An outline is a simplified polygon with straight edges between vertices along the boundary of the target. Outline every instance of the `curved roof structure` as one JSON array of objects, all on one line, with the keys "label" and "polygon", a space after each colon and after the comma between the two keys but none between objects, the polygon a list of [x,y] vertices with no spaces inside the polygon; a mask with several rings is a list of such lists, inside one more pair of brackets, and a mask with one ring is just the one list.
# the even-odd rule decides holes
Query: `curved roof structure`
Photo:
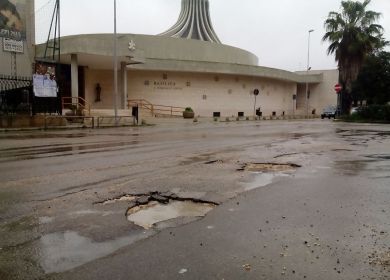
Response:
[{"label": "curved roof structure", "polygon": [[178,20],[175,25],[167,31],[158,35],[180,38],[191,39],[206,41],[216,43],[221,43],[213,28],[211,21],[209,10],[209,0],[182,0],[181,8],[181,12]]},{"label": "curved roof structure", "polygon": [[[241,49],[229,46],[196,40],[184,40],[175,38],[146,35],[124,34],[118,34],[118,56],[121,62],[128,64],[131,69],[140,70],[205,73],[225,74],[267,78],[277,80],[301,83],[307,82],[312,83],[321,83],[323,79],[322,73],[299,74],[283,70],[257,66],[257,57],[253,54]],[[104,70],[112,69],[113,65],[112,55],[113,45],[112,34],[91,34],[87,35],[74,35],[61,38],[61,62],[71,64],[71,54],[77,54],[79,65],[86,66],[92,69],[99,69]],[[36,46],[36,57],[44,59],[45,44]],[[129,42],[133,42],[134,48],[129,48]]]}]

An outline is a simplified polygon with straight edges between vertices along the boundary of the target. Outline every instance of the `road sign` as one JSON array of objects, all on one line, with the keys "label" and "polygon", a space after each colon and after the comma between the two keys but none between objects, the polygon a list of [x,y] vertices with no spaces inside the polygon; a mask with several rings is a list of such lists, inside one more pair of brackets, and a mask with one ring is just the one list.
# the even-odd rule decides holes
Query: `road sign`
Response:
[{"label": "road sign", "polygon": [[336,84],[334,88],[336,92],[337,93],[338,93],[342,90],[342,86],[340,84]]}]

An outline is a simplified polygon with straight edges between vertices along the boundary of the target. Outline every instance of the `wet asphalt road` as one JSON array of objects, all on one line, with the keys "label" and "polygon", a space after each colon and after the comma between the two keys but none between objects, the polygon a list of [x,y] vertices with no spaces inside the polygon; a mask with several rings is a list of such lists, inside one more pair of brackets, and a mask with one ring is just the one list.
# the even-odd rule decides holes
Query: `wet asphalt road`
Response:
[{"label": "wet asphalt road", "polygon": [[[275,279],[390,279],[389,259],[390,245],[390,129],[388,125],[347,124],[315,120],[311,121],[292,121],[182,124],[153,127],[49,132],[16,132],[0,134],[0,279]],[[127,221],[125,215],[129,202],[123,201],[105,205],[100,202],[126,194],[146,193],[152,191],[170,191],[186,197],[200,198],[221,204],[202,219],[178,219],[149,230],[145,230]],[[303,166],[292,173],[261,174],[238,170],[247,162],[295,163]],[[204,163],[219,160],[211,164]]]}]

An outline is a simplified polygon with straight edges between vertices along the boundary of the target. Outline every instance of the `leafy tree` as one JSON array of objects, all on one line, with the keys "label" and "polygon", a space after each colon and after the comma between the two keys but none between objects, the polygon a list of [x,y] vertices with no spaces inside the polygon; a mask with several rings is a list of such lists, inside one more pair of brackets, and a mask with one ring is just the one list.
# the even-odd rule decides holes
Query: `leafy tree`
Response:
[{"label": "leafy tree", "polygon": [[339,73],[339,83],[343,86],[342,95],[342,113],[348,113],[351,106],[351,97],[352,85],[358,75],[366,56],[383,47],[385,44],[383,37],[383,27],[376,23],[380,16],[380,13],[368,10],[367,7],[372,0],[364,0],[364,2],[354,1],[349,0],[341,2],[341,12],[330,12],[325,23],[326,33],[323,38],[323,41],[329,41],[328,54],[334,54],[335,58],[338,63]]},{"label": "leafy tree", "polygon": [[384,51],[369,56],[365,61],[356,81],[353,86],[353,92],[352,96],[354,101],[367,100],[367,104],[375,104],[384,105],[390,101],[390,53]]}]

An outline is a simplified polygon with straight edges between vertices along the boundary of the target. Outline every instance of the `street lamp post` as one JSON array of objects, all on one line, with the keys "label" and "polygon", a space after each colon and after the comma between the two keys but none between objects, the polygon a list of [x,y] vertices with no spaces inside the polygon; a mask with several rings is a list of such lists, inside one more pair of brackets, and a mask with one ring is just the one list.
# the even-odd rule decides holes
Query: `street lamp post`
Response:
[{"label": "street lamp post", "polygon": [[254,92],[254,98],[255,96],[254,105],[254,120],[256,120],[256,106],[257,96],[259,95],[260,91],[257,89],[255,89]]},{"label": "street lamp post", "polygon": [[117,9],[116,0],[114,0],[114,48],[113,52],[114,60],[114,91],[113,100],[114,108],[115,124],[117,127],[118,123],[118,106],[117,102],[118,90],[118,66],[117,47]]},{"label": "street lamp post", "polygon": [[306,115],[308,118],[309,112],[309,91],[308,76],[310,68],[310,36],[313,31],[314,33],[314,29],[312,29],[308,31],[308,47],[307,60],[306,77],[306,90],[305,88],[306,96]]}]

